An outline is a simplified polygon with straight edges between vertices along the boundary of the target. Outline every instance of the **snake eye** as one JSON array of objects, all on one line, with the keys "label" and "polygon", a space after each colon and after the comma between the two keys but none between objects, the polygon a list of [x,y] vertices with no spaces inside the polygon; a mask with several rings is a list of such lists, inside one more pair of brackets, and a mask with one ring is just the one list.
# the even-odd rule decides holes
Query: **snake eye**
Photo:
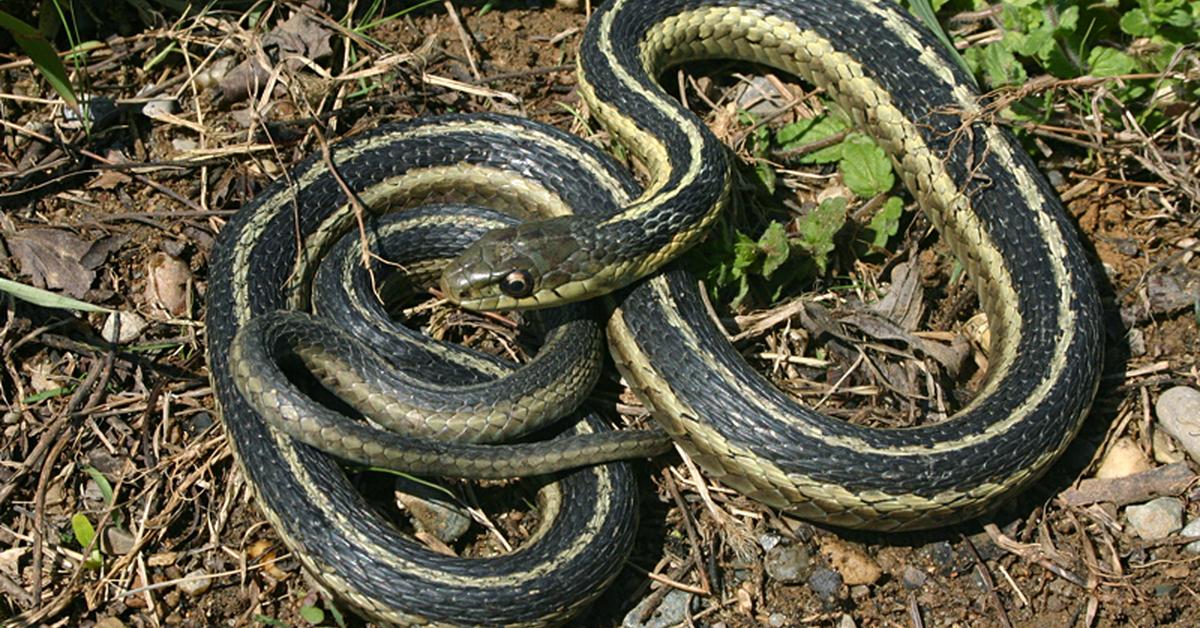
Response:
[{"label": "snake eye", "polygon": [[530,296],[533,291],[533,279],[529,271],[521,269],[522,270],[515,270],[506,275],[500,283],[500,290],[506,295],[513,298],[522,298]]}]

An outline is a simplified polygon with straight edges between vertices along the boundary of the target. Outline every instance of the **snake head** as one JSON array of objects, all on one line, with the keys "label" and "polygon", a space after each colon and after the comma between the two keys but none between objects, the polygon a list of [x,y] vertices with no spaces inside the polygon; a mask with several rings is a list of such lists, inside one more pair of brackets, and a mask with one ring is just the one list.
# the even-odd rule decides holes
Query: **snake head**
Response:
[{"label": "snake head", "polygon": [[589,298],[590,279],[602,266],[590,262],[584,243],[579,236],[595,229],[594,225],[577,217],[558,217],[490,231],[469,247],[443,270],[441,286],[446,297],[460,306],[475,310],[528,309],[553,306]]}]

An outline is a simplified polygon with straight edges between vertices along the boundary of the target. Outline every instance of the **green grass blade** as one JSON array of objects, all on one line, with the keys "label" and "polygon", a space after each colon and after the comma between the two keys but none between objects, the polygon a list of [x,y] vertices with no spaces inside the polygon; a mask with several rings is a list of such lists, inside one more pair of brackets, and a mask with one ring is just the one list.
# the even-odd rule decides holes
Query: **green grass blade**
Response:
[{"label": "green grass blade", "polygon": [[115,310],[81,301],[42,289],[5,279],[0,278],[0,292],[7,293],[19,299],[44,307],[86,312],[111,313]]},{"label": "green grass blade", "polygon": [[67,70],[55,49],[39,30],[13,15],[0,10],[0,27],[10,32],[15,41],[30,58],[39,71],[70,107],[78,110],[78,101],[72,88]]},{"label": "green grass blade", "polygon": [[929,0],[908,0],[909,11],[928,27],[945,47],[949,54],[965,72],[972,82],[974,87],[979,88],[974,75],[945,32],[937,18]]}]

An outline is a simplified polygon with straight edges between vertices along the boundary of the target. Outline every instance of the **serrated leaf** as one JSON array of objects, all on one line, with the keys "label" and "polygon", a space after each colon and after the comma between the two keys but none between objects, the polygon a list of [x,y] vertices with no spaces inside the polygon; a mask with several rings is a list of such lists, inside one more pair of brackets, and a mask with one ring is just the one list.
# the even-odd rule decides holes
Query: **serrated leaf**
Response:
[{"label": "serrated leaf", "polygon": [[744,233],[738,232],[733,246],[734,254],[734,259],[730,275],[736,278],[744,276],[747,269],[754,265],[760,258],[760,251],[756,242]]},{"label": "serrated leaf", "polygon": [[1136,61],[1130,56],[1116,49],[1099,46],[1092,49],[1088,57],[1088,65],[1091,75],[1101,77],[1128,74],[1136,71]]},{"label": "serrated leaf", "polygon": [[978,65],[982,70],[989,84],[995,87],[1025,82],[1027,76],[1023,67],[1014,56],[1010,43],[1006,41],[999,41],[985,46],[978,54],[977,61]]},{"label": "serrated leaf", "polygon": [[903,211],[903,203],[899,197],[892,196],[888,198],[872,219],[868,226],[868,230],[872,233],[872,245],[877,248],[885,248],[889,239],[898,232],[899,224]]},{"label": "serrated leaf", "polygon": [[763,278],[769,278],[788,258],[790,250],[790,245],[788,241],[786,230],[782,224],[776,221],[772,221],[759,239],[758,244],[763,254],[762,274]]},{"label": "serrated leaf", "polygon": [[755,162],[755,170],[757,177],[769,194],[774,194],[776,188],[777,174],[775,170],[767,160],[761,159]]},{"label": "serrated leaf", "polygon": [[1027,56],[1041,59],[1054,48],[1054,29],[1048,25],[1037,29],[1021,37],[1013,38],[1013,50],[1018,53]]},{"label": "serrated leaf", "polygon": [[863,141],[845,142],[843,148],[843,157],[839,165],[845,185],[862,198],[869,198],[887,191],[893,186],[895,181],[891,162],[884,151],[872,141],[864,139]]},{"label": "serrated leaf", "polygon": [[311,605],[306,605],[299,608],[299,613],[304,620],[311,624],[316,625],[321,624],[325,618],[325,613],[318,607]]},{"label": "serrated leaf", "polygon": [[845,222],[847,202],[843,197],[833,197],[826,200],[808,214],[798,220],[797,227],[799,237],[796,243],[810,253],[820,272],[824,272],[828,261],[828,254],[835,249],[834,238]]},{"label": "serrated leaf", "polygon": [[1192,16],[1182,10],[1176,10],[1169,15],[1165,20],[1166,23],[1177,28],[1183,29],[1187,29],[1192,27],[1195,21]]},{"label": "serrated leaf", "polygon": [[1074,32],[1078,26],[1079,16],[1079,7],[1076,5],[1072,5],[1065,8],[1059,15],[1057,22],[1057,31],[1060,35]]}]

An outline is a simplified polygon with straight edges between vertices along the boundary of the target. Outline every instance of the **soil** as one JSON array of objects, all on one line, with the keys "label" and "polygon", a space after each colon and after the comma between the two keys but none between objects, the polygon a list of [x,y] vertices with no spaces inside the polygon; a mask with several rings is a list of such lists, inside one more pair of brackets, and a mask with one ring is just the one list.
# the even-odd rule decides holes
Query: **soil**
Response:
[{"label": "soil", "polygon": [[[385,21],[365,34],[338,26],[338,13],[267,4],[252,17],[274,28],[301,12],[309,18],[290,32],[293,56],[312,56],[313,65],[278,63],[243,90],[232,78],[245,58],[279,59],[279,45],[241,13],[205,10],[150,26],[123,12],[121,35],[81,34],[103,42],[78,71],[91,95],[111,99],[116,112],[87,130],[75,126],[30,66],[9,48],[0,48],[0,204],[0,276],[143,317],[147,326],[115,353],[99,336],[108,316],[5,300],[0,325],[4,362],[0,457],[0,622],[117,626],[362,624],[310,579],[258,511],[225,439],[206,375],[203,305],[211,246],[226,218],[299,159],[320,150],[313,124],[332,142],[390,120],[455,111],[495,111],[524,115],[606,143],[607,137],[586,124],[573,70],[584,13],[546,2],[455,3],[461,28],[439,3]],[[638,545],[620,578],[579,625],[617,626],[637,607],[666,615],[665,625],[744,626],[1047,626],[1200,625],[1200,555],[1188,553],[1178,532],[1148,542],[1126,520],[1128,503],[1105,499],[1081,506],[1064,496],[1092,477],[1114,442],[1129,438],[1156,472],[1178,459],[1187,480],[1170,484],[1188,522],[1200,517],[1195,461],[1170,453],[1170,441],[1156,435],[1154,402],[1173,385],[1200,386],[1200,262],[1195,168],[1165,171],[1146,166],[1153,151],[1184,164],[1199,162],[1194,105],[1174,131],[1143,143],[1101,134],[1090,149],[1048,138],[1029,143],[1079,228],[1102,285],[1108,338],[1105,372],[1091,416],[1065,456],[1036,487],[981,520],[921,534],[867,534],[814,526],[750,501],[704,477],[676,455],[638,464],[643,508]],[[854,372],[855,351],[836,341],[818,347],[830,367],[791,366],[761,353],[812,356],[817,334],[798,318],[757,334],[745,351],[779,384],[808,402],[829,398],[830,411],[851,420],[890,425],[888,416],[913,415],[930,379],[952,409],[966,402],[984,370],[986,341],[972,331],[978,306],[924,220],[909,212],[894,255],[838,268],[864,286],[885,286],[898,259],[919,259],[927,332],[958,348],[966,366],[955,374],[934,361],[868,349],[884,367],[871,375]],[[723,105],[739,95],[746,68],[702,66],[680,73],[681,95],[746,157],[746,135]],[[495,351],[511,348],[511,331],[439,305],[420,319],[425,326]],[[531,530],[530,491],[506,499],[486,487],[478,499],[504,536],[518,542]],[[837,322],[864,307],[862,295],[819,278],[778,306],[819,301]],[[780,176],[787,202],[803,208],[840,181],[834,171]],[[638,401],[610,374],[598,393],[635,421],[645,418]],[[479,525],[449,550],[477,555],[506,551]],[[720,315],[746,328],[778,309],[752,304]],[[98,566],[82,552],[89,526],[101,537]],[[814,105],[806,98],[771,124],[806,115]],[[146,101],[169,96],[177,106],[147,115]],[[390,481],[366,474],[363,487],[389,493]],[[775,82],[799,93],[803,86],[786,77]],[[339,68],[336,81],[311,67]],[[753,218],[729,223],[753,230]]]}]

